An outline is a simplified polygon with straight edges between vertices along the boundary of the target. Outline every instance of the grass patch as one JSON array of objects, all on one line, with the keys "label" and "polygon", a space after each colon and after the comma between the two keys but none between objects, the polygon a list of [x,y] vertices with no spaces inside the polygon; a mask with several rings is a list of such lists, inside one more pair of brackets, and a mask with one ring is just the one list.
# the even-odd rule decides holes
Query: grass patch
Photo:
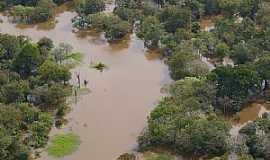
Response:
[{"label": "grass patch", "polygon": [[63,157],[67,155],[69,155],[76,151],[80,143],[80,141],[79,136],[75,135],[76,134],[68,133],[70,134],[57,135],[52,138],[51,143],[48,147],[48,149],[47,150],[49,155],[55,157]]},{"label": "grass patch", "polygon": [[82,61],[83,55],[82,53],[77,52],[75,53],[70,54],[70,55],[66,58],[71,59],[79,63],[80,62]]},{"label": "grass patch", "polygon": [[172,155],[162,154],[150,152],[146,152],[145,154],[144,152],[144,159],[147,160],[174,160],[174,157],[170,156]]}]

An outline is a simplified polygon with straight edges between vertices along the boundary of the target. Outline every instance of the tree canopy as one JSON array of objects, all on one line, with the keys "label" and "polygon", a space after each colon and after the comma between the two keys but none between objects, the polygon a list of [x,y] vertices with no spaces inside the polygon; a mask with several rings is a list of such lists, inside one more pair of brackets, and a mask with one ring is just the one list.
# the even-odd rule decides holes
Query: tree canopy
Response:
[{"label": "tree canopy", "polygon": [[0,144],[1,148],[0,153],[0,159],[13,160],[27,160],[32,153],[31,152],[35,149],[43,147],[47,144],[48,139],[48,135],[54,122],[55,116],[57,116],[51,113],[56,113],[63,109],[63,107],[67,107],[66,99],[71,93],[71,86],[67,83],[71,78],[71,74],[68,67],[63,64],[59,64],[53,56],[54,46],[52,40],[43,37],[38,43],[32,42],[29,38],[20,36],[13,36],[4,34],[0,34],[0,47],[1,53],[0,64],[0,79],[1,83],[0,90]]}]

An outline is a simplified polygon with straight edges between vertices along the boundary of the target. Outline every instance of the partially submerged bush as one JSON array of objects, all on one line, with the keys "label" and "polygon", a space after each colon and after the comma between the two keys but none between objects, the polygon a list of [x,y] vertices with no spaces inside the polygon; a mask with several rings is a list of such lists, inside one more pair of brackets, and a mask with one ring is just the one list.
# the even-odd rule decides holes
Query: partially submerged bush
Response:
[{"label": "partially submerged bush", "polygon": [[121,19],[117,16],[112,14],[100,13],[96,14],[92,14],[87,16],[80,16],[73,19],[73,26],[79,29],[93,29],[97,31],[103,31],[105,32],[105,36],[107,39],[110,42],[119,40],[131,32],[132,28],[128,21],[125,21]]},{"label": "partially submerged bush", "polygon": [[37,6],[26,6],[20,5],[14,6],[11,10],[11,14],[15,22],[31,24],[34,23],[44,22],[53,17],[53,10],[55,6],[55,4],[50,0],[42,0],[37,3]]},{"label": "partially submerged bush", "polygon": [[105,69],[108,68],[106,65],[100,62],[98,63],[97,63],[91,66],[90,67],[94,68],[99,71],[101,72]]}]

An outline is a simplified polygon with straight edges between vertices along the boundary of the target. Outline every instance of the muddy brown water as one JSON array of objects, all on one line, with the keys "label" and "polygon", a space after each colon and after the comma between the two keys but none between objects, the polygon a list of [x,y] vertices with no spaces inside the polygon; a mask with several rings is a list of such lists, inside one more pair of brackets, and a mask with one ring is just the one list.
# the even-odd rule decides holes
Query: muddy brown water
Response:
[{"label": "muddy brown water", "polygon": [[[44,152],[39,160],[53,160],[57,159],[64,160],[113,160],[122,153],[133,150],[137,146],[136,139],[146,125],[147,117],[149,113],[162,95],[160,91],[161,87],[170,80],[167,67],[156,55],[146,53],[143,42],[133,35],[128,39],[121,43],[109,45],[102,36],[85,33],[75,34],[72,30],[71,20],[76,14],[70,11],[66,11],[59,14],[56,18],[57,23],[49,28],[43,28],[39,26],[17,26],[9,22],[7,17],[1,15],[0,17],[3,21],[0,25],[0,32],[15,35],[26,35],[36,41],[45,36],[51,38],[55,43],[59,43],[63,42],[71,44],[75,51],[83,52],[84,56],[83,63],[72,71],[75,78],[75,73],[80,73],[81,79],[89,81],[88,87],[92,93],[81,96],[77,104],[72,105],[72,110],[67,116],[69,123],[61,130],[52,129],[51,136],[58,133],[73,132],[81,137],[81,144],[76,152],[71,155],[61,158],[54,158],[49,156]],[[109,68],[102,73],[89,67],[90,61],[105,63]]]},{"label": "muddy brown water", "polygon": [[261,117],[264,113],[269,112],[270,108],[270,106],[269,102],[259,101],[248,104],[243,110],[242,110],[238,113],[232,117],[231,116],[228,120],[232,122],[233,126],[230,132],[230,133],[233,137],[237,137],[241,128],[242,128],[248,123],[254,121],[259,117]]}]

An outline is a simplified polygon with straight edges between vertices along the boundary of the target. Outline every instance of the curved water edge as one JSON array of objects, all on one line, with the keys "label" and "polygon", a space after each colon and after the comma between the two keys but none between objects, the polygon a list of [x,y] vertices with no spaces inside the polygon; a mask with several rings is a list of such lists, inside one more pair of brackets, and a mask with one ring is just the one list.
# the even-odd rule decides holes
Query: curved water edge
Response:
[{"label": "curved water edge", "polygon": [[[128,43],[111,45],[108,44],[102,35],[90,35],[86,36],[84,32],[79,34],[72,32],[71,20],[77,13],[70,11],[65,11],[56,17],[56,24],[52,28],[46,29],[42,29],[37,25],[24,27],[22,28],[9,22],[7,17],[1,15],[0,17],[3,21],[0,25],[0,32],[15,35],[25,35],[36,41],[45,36],[52,39],[57,44],[63,42],[71,44],[75,51],[83,52],[84,56],[83,63],[73,70],[73,78],[72,83],[75,83],[75,73],[79,73],[82,80],[89,80],[88,88],[93,92],[81,97],[77,104],[72,105],[72,110],[67,116],[69,123],[60,130],[54,128],[51,133],[50,136],[60,133],[65,133],[71,131],[80,136],[82,142],[78,150],[73,154],[61,159],[68,160],[72,160],[76,159],[83,160],[87,160],[90,156],[92,160],[110,160],[114,159],[122,153],[130,151],[137,147],[136,139],[146,124],[148,114],[162,95],[160,91],[161,87],[170,80],[167,67],[159,58],[150,58],[146,56],[146,51],[142,41],[138,39],[135,35],[131,35]],[[103,62],[110,68],[102,73],[89,67],[90,61],[97,62]],[[40,160],[54,160],[55,158],[48,156],[44,151],[41,155]]]}]

